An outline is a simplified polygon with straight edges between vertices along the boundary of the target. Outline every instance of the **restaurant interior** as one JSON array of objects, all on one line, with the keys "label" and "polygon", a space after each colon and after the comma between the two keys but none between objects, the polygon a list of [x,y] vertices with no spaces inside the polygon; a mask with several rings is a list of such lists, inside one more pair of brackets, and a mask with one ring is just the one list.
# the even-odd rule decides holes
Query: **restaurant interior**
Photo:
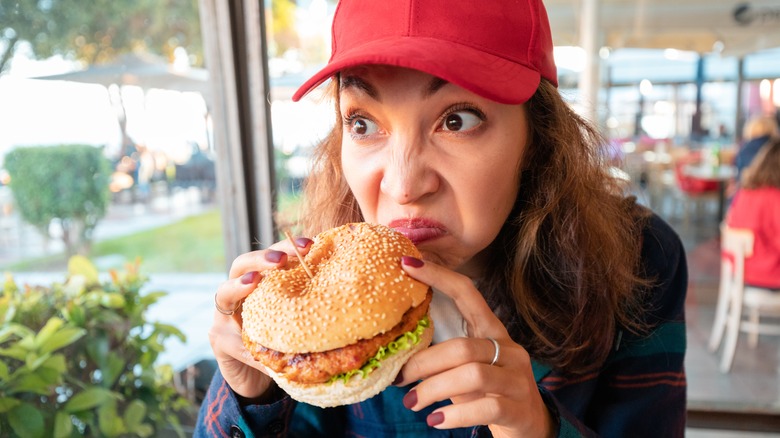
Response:
[{"label": "restaurant interior", "polygon": [[[590,22],[601,41],[622,42],[624,49],[598,47],[600,78],[596,101],[601,102],[591,114],[600,121],[615,145],[618,165],[640,200],[669,222],[684,240],[689,268],[689,286],[686,304],[688,331],[688,350],[686,362],[690,435],[715,436],[715,429],[733,431],[733,436],[776,436],[780,431],[779,345],[777,336],[761,334],[756,342],[744,333],[736,332],[736,345],[730,344],[715,313],[726,313],[722,295],[728,280],[722,276],[730,267],[721,258],[723,239],[721,228],[734,189],[736,152],[748,140],[744,128],[752,118],[766,116],[778,120],[780,105],[780,55],[777,31],[768,36],[751,33],[771,20],[765,15],[750,24],[738,24],[750,8],[778,11],[779,4],[752,2],[654,2],[641,7],[644,2],[601,1],[596,7],[601,16]],[[548,2],[552,22],[565,17],[570,25],[579,17],[580,33],[568,37],[581,40],[588,1],[582,1],[577,9],[555,8],[555,2]],[[762,323],[777,322],[777,303],[768,301],[769,318],[762,312]],[[577,81],[577,96],[583,96],[582,82]],[[738,323],[726,327],[727,334]],[[614,7],[610,12],[604,8],[607,4]],[[778,334],[776,327],[768,333]]]}]

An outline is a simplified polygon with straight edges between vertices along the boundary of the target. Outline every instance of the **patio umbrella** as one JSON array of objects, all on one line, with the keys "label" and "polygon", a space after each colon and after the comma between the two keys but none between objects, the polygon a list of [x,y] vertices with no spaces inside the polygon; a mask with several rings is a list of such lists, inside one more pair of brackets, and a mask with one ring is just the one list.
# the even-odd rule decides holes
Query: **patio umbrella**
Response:
[{"label": "patio umbrella", "polygon": [[[137,86],[146,91],[153,89],[173,90],[183,92],[199,92],[206,104],[206,112],[209,113],[211,93],[207,69],[189,67],[183,68],[178,68],[160,56],[144,53],[128,53],[119,56],[112,62],[92,65],[85,69],[59,74],[36,77],[32,79],[67,81],[100,84],[108,87],[112,85],[122,86],[127,85]],[[117,115],[123,138],[121,155],[125,154],[133,143],[128,136],[126,128],[126,115],[125,106],[120,93],[111,98],[118,99],[117,105],[123,110]]]},{"label": "patio umbrella", "polygon": [[161,57],[146,53],[129,53],[120,56],[110,63],[92,65],[85,69],[60,74],[37,77],[33,79],[60,80],[101,84],[108,87],[113,84],[120,85],[135,85],[147,90],[153,88],[181,91],[189,91],[198,92],[209,102],[210,91],[208,79],[208,70],[200,68],[178,68]]}]

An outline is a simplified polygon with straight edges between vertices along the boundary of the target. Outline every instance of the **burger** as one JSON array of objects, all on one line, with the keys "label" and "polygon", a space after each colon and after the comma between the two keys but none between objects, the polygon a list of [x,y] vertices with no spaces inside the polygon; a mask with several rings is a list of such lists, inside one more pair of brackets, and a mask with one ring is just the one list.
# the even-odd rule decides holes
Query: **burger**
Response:
[{"label": "burger", "polygon": [[320,407],[329,407],[356,403],[374,396],[391,384],[402,367],[413,354],[429,345],[433,336],[433,324],[428,314],[432,293],[429,286],[410,277],[401,267],[401,256],[422,257],[409,239],[386,226],[366,223],[352,223],[317,234],[308,253],[300,261],[292,256],[285,267],[265,271],[257,288],[245,300],[242,307],[242,338],[245,346],[255,359],[265,366],[276,384],[296,400]]}]

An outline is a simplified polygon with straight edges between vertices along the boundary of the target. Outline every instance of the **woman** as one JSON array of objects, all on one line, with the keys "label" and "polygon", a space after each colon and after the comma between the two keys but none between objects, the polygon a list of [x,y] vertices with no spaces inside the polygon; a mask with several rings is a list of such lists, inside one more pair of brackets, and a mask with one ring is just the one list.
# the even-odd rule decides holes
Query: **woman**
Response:
[{"label": "woman", "polygon": [[[606,142],[565,104],[558,91],[549,24],[541,0],[460,2],[437,0],[373,2],[341,0],[333,24],[333,54],[328,65],[299,89],[296,100],[329,77],[339,122],[319,148],[305,191],[304,229],[308,236],[350,221],[378,222],[392,227],[412,238],[424,257],[399,260],[406,272],[453,299],[469,330],[461,336],[440,340],[410,359],[391,388],[363,403],[324,411],[292,400],[276,388],[241,346],[240,320],[217,311],[210,336],[219,367],[201,410],[196,437],[233,432],[237,435],[386,436],[559,436],[603,434],[613,436],[683,436],[685,417],[685,331],[683,313],[687,274],[681,243],[668,225],[620,194],[620,186],[609,176],[600,147]],[[235,309],[260,280],[257,272],[285,264],[294,249],[282,241],[269,249],[239,256],[215,298],[220,309]],[[304,253],[311,242],[300,237],[295,243]],[[451,323],[433,318],[437,327]]]},{"label": "woman", "polygon": [[729,189],[729,194],[733,195],[738,188],[738,185],[741,180],[743,171],[749,166],[763,146],[768,143],[771,138],[776,137],[780,134],[776,120],[770,116],[764,115],[758,115],[748,120],[745,125],[743,134],[746,141],[739,150],[734,158],[734,162],[737,172],[734,182]]},{"label": "woman", "polygon": [[751,229],[755,235],[753,255],[745,259],[744,270],[744,280],[746,284],[758,287],[780,290],[780,139],[774,138],[767,142],[749,166],[744,171],[741,182],[741,188],[737,191],[725,222],[731,227]]}]

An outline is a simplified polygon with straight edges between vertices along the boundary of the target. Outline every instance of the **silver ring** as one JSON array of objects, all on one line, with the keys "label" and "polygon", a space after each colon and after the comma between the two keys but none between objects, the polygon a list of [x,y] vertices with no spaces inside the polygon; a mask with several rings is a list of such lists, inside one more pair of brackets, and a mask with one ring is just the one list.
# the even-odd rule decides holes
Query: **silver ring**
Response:
[{"label": "silver ring", "polygon": [[228,316],[232,316],[236,311],[238,309],[237,305],[236,308],[232,310],[228,310],[222,309],[219,305],[217,301],[217,294],[216,292],[214,296],[214,300],[215,306],[217,311],[224,315]]},{"label": "silver ring", "polygon": [[489,337],[487,339],[491,341],[493,343],[495,350],[494,356],[491,362],[490,363],[491,366],[496,364],[499,359],[500,355],[500,346],[498,342],[494,339]]}]

